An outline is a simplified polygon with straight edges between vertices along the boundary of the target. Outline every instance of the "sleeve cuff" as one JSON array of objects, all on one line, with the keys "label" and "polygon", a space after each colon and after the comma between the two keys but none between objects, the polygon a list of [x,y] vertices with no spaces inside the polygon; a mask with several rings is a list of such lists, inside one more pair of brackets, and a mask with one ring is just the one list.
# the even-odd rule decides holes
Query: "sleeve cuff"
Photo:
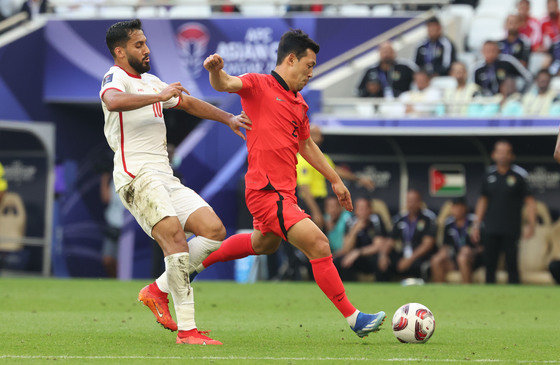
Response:
[{"label": "sleeve cuff", "polygon": [[177,108],[180,104],[182,100],[182,98],[180,97],[178,97],[178,101],[176,105],[171,108],[172,109],[173,109]]},{"label": "sleeve cuff", "polygon": [[120,92],[124,92],[123,91],[117,88],[113,87],[110,87],[106,89],[101,92],[100,98],[102,99],[104,94],[109,90],[114,89],[112,90],[116,90]]}]

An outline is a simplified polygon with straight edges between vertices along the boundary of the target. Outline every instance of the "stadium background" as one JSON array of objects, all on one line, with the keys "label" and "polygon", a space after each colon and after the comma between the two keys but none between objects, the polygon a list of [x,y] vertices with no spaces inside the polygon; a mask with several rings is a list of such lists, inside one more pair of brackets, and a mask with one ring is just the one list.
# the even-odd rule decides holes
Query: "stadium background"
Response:
[{"label": "stadium background", "polygon": [[[27,213],[25,247],[30,259],[23,271],[3,270],[4,274],[40,273],[62,277],[105,277],[101,261],[105,219],[99,192],[100,174],[109,151],[102,130],[103,118],[98,96],[100,80],[112,62],[104,42],[105,29],[116,20],[141,17],[152,54],[152,71],[165,81],[180,81],[192,94],[234,113],[241,109],[238,96],[214,93],[201,66],[204,57],[217,51],[224,57],[229,73],[268,72],[274,67],[276,46],[281,34],[290,28],[302,28],[322,46],[314,79],[302,93],[310,105],[312,121],[321,126],[326,137],[323,149],[337,162],[375,180],[377,188],[372,194],[352,186],[352,193],[384,201],[392,215],[403,209],[405,191],[412,187],[420,190],[428,207],[437,213],[450,196],[440,196],[430,189],[432,168],[454,170],[465,177],[464,195],[473,208],[494,141],[505,136],[513,143],[518,163],[529,171],[529,181],[537,199],[547,205],[554,222],[558,218],[560,175],[552,156],[558,125],[557,119],[524,115],[512,117],[493,115],[488,117],[383,115],[374,111],[380,100],[357,98],[356,88],[365,71],[379,61],[378,47],[383,41],[392,40],[399,57],[412,59],[415,48],[425,36],[424,21],[435,14],[441,19],[444,31],[457,45],[459,59],[466,63],[471,73],[485,39],[502,39],[505,17],[515,10],[516,1],[482,1],[474,6],[445,1],[370,1],[352,2],[324,1],[320,12],[291,12],[285,2],[239,2],[239,13],[218,12],[226,2],[179,2],[156,6],[139,2],[100,2],[95,4],[57,0],[49,3],[52,12],[25,20],[21,12],[1,22],[0,49],[0,158],[11,190],[23,197]],[[197,120],[177,111],[165,111],[169,142],[176,146],[174,162],[185,183],[202,194],[216,210],[230,234],[249,227],[241,192],[246,153],[244,145],[227,128],[212,122]],[[127,212],[120,238],[119,278],[150,278],[153,246]],[[233,279],[233,263],[217,265],[201,277]],[[539,18],[545,15],[546,0],[531,1],[533,15]],[[535,75],[544,58],[537,52],[531,56],[528,67]],[[449,78],[440,77],[432,83],[448,88]],[[10,3],[14,10],[22,4]],[[555,79],[551,87],[559,87]]]}]

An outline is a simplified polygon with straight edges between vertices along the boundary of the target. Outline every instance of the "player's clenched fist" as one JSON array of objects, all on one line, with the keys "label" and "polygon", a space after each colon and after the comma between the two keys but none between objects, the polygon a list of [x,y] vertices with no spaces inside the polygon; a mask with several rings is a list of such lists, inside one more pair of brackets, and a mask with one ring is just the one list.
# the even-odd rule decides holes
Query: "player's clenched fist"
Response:
[{"label": "player's clenched fist", "polygon": [[224,61],[221,56],[217,54],[213,54],[213,55],[208,56],[205,60],[203,64],[204,68],[210,72],[213,72],[221,70],[224,66]]},{"label": "player's clenched fist", "polygon": [[182,86],[180,82],[176,82],[171,84],[170,84],[164,89],[159,93],[160,99],[162,101],[166,101],[174,97],[180,97],[182,92],[184,92],[189,95],[191,94]]}]

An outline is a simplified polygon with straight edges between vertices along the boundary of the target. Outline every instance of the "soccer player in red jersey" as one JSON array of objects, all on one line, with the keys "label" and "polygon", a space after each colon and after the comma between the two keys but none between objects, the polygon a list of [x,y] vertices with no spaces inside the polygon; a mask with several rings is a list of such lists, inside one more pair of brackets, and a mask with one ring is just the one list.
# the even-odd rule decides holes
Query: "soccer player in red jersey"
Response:
[{"label": "soccer player in red jersey", "polygon": [[270,75],[251,73],[237,77],[228,75],[223,69],[225,63],[217,53],[204,60],[204,66],[209,72],[211,86],[218,91],[232,92],[240,95],[243,108],[253,123],[252,130],[247,130],[248,170],[246,176],[246,204],[253,217],[254,231],[250,234],[237,234],[224,241],[219,249],[213,253],[192,273],[192,277],[215,262],[223,262],[248,256],[275,253],[283,238],[302,251],[310,260],[315,280],[320,288],[347,320],[352,329],[361,337],[378,330],[386,316],[382,311],[375,314],[368,314],[358,311],[347,298],[343,284],[333,262],[328,239],[299,206],[295,195],[297,152],[330,181],[341,205],[351,212],[353,208],[350,194],[340,177],[329,164],[321,151],[310,137],[308,107],[300,92],[312,77],[319,46],[301,30],[290,30],[283,35],[278,47],[277,65]]}]

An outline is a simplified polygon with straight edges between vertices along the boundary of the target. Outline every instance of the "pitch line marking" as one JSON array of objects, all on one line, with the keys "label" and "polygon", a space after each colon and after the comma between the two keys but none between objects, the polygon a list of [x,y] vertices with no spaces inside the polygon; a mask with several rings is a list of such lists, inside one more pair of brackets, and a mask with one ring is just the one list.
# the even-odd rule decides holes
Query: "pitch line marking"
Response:
[{"label": "pitch line marking", "polygon": [[74,359],[87,360],[105,359],[108,360],[139,360],[143,359],[166,360],[172,360],[176,359],[181,360],[261,360],[284,361],[366,361],[389,362],[445,362],[454,363],[458,362],[491,363],[515,363],[522,364],[527,363],[536,364],[560,364],[560,360],[518,360],[518,361],[494,359],[458,359],[396,358],[381,359],[369,358],[347,357],[308,357],[262,357],[240,356],[142,356],[138,355],[124,356],[118,356],[102,355],[98,356],[60,355],[0,355],[0,359],[46,359],[66,359],[70,360]]}]

